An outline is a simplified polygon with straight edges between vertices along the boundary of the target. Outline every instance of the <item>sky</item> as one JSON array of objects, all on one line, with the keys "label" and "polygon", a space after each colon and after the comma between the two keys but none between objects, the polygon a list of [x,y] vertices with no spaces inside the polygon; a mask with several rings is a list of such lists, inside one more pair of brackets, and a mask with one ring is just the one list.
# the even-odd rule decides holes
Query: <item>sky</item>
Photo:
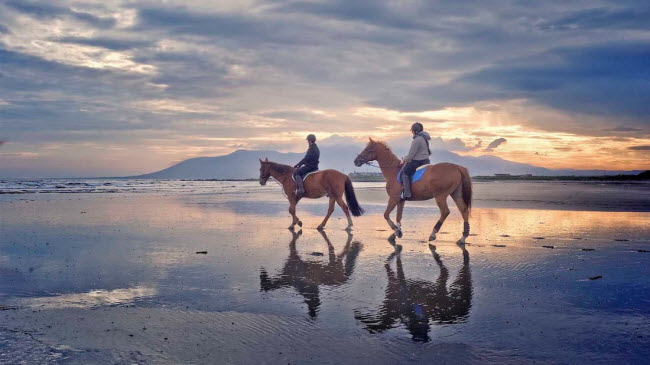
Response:
[{"label": "sky", "polygon": [[409,126],[418,120],[434,138],[433,146],[465,155],[494,155],[505,159],[550,168],[629,170],[650,169],[650,3],[644,1],[400,1],[361,0],[301,1],[170,1],[0,0],[0,177],[54,177],[131,175],[156,171],[192,157],[224,155],[238,149],[269,149],[299,152],[305,150],[304,136],[313,132],[325,145],[354,144],[362,146],[369,136],[396,145],[409,144]]}]

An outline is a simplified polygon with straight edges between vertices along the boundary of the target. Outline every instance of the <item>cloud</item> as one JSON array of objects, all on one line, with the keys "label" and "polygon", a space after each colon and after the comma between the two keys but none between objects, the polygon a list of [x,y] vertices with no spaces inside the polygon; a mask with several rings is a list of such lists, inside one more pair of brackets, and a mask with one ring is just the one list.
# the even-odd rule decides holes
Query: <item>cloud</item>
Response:
[{"label": "cloud", "polygon": [[646,30],[650,29],[650,25],[647,20],[650,18],[650,8],[645,7],[641,8],[596,8],[569,12],[565,15],[557,18],[540,22],[537,27],[542,30],[550,30],[575,31],[587,29],[625,29]]},{"label": "cloud", "polygon": [[650,145],[638,145],[636,146],[632,146],[628,147],[629,150],[638,151],[650,151]]},{"label": "cloud", "polygon": [[429,144],[431,149],[439,149],[451,151],[456,151],[467,152],[475,150],[481,147],[483,141],[479,141],[473,146],[469,146],[463,141],[459,138],[455,138],[447,140],[446,141],[439,137],[434,137],[436,138],[432,138]]},{"label": "cloud", "polygon": [[98,28],[112,28],[116,23],[114,19],[110,17],[99,17],[87,12],[77,11],[67,7],[61,7],[41,2],[26,1],[20,0],[9,0],[3,4],[24,14],[27,14],[40,19],[56,19],[62,17],[68,17],[75,20],[81,21]]},{"label": "cloud", "polygon": [[70,37],[54,38],[50,40],[61,43],[72,43],[85,45],[104,48],[111,50],[120,51],[132,49],[136,48],[149,47],[155,44],[154,40],[123,39],[119,38],[103,37],[86,38],[82,37],[68,36]]},{"label": "cloud", "polygon": [[498,138],[490,143],[485,150],[487,152],[491,152],[502,144],[507,142],[508,141],[504,138]]},{"label": "cloud", "polygon": [[[649,72],[648,9],[646,2],[602,0],[595,10],[591,4],[567,2],[469,2],[398,2],[374,0],[212,2],[205,0],[189,3],[59,0],[55,1],[0,1],[0,85],[3,137],[13,142],[2,147],[14,153],[38,153],[38,165],[30,161],[30,172],[45,166],[92,166],[70,156],[96,160],[106,157],[116,167],[111,174],[142,172],[190,156],[223,154],[238,148],[278,147],[287,150],[301,148],[306,133],[316,133],[323,145],[352,144],[370,135],[407,147],[411,141],[406,131],[412,121],[423,121],[436,136],[431,147],[474,154],[484,149],[478,138],[508,137],[509,149],[487,148],[503,156],[518,153],[522,141],[539,141],[538,149],[553,155],[554,137],[565,141],[586,136],[634,136],[611,149],[621,164],[639,164],[636,154],[624,153],[630,144],[645,145],[650,135]],[[0,160],[0,170],[7,171],[8,159]],[[25,161],[16,159],[13,166],[23,166]],[[359,114],[362,109],[375,113]]]},{"label": "cloud", "polygon": [[605,129],[603,129],[603,131],[610,132],[640,132],[644,131],[644,129],[638,128],[629,127],[619,126],[620,127]]}]

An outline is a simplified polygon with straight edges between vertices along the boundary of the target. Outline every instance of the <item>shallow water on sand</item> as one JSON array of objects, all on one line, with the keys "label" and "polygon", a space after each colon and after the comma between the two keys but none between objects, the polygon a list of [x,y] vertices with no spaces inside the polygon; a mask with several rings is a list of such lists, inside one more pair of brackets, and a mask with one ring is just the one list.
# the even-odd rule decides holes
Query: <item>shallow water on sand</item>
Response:
[{"label": "shallow water on sand", "polygon": [[356,219],[353,236],[342,230],[346,223],[338,208],[324,234],[315,230],[327,208],[324,200],[299,205],[298,212],[304,224],[302,232],[288,232],[287,204],[276,190],[252,191],[247,195],[194,193],[36,194],[4,195],[0,202],[0,363],[203,363],[370,362],[517,363],[532,361],[556,363],[643,363],[650,354],[650,252],[650,230],[650,213],[643,212],[552,210],[528,209],[528,202],[519,202],[522,209],[482,207],[479,201],[471,219],[473,234],[464,248],[455,245],[463,226],[455,207],[432,248],[426,240],[439,212],[430,205],[408,203],[403,221],[404,237],[396,248],[385,240],[391,234],[382,218],[384,193],[369,186],[358,193],[369,214]]}]

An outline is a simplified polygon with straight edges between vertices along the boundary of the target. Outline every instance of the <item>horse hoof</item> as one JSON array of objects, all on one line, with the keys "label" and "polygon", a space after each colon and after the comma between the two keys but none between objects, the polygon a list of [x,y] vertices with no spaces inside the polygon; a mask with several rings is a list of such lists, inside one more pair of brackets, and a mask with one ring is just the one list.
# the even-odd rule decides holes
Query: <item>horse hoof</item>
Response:
[{"label": "horse hoof", "polygon": [[395,234],[391,234],[387,239],[389,243],[393,246],[397,245],[396,244],[395,238]]},{"label": "horse hoof", "polygon": [[436,235],[430,235],[429,237],[429,241],[433,241],[436,240]]},{"label": "horse hoof", "polygon": [[349,226],[344,230],[347,231],[348,233],[352,231],[352,227]]},{"label": "horse hoof", "polygon": [[457,241],[458,246],[459,245],[464,245],[466,244],[465,239],[465,237],[462,238]]},{"label": "horse hoof", "polygon": [[296,228],[292,225],[288,227],[289,230],[294,231],[295,229]]},{"label": "horse hoof", "polygon": [[324,227],[323,225],[319,225],[317,228],[318,231],[323,231]]},{"label": "horse hoof", "polygon": [[402,230],[397,230],[396,233],[396,237],[398,238],[402,238],[403,235]]},{"label": "horse hoof", "polygon": [[299,219],[298,224],[301,228],[303,225],[301,221]]}]

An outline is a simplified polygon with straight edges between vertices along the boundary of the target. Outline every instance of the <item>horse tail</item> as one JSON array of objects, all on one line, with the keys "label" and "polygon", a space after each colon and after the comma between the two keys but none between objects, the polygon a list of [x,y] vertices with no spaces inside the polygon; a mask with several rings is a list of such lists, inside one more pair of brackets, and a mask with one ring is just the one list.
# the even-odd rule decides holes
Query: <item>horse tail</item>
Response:
[{"label": "horse tail", "polygon": [[472,181],[470,175],[468,171],[464,166],[459,168],[461,175],[461,180],[462,198],[464,202],[468,208],[468,212],[471,211],[472,199]]},{"label": "horse tail", "polygon": [[353,216],[357,217],[362,215],[364,213],[364,209],[362,208],[357,200],[352,183],[349,177],[346,175],[345,186],[345,195],[348,207]]}]

